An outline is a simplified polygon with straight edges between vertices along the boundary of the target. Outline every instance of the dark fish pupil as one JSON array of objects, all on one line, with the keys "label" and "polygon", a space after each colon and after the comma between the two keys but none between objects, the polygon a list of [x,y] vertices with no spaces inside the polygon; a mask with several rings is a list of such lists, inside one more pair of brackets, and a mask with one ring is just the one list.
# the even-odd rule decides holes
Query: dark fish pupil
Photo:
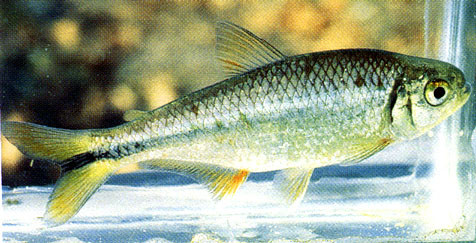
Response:
[{"label": "dark fish pupil", "polygon": [[437,87],[434,91],[434,96],[437,100],[438,99],[442,98],[445,94],[445,89],[442,87]]}]

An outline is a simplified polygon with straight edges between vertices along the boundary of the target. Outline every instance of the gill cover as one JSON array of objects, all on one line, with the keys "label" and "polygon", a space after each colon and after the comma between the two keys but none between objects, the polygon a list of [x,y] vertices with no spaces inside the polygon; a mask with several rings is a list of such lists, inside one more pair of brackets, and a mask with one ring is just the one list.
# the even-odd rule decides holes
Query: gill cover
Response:
[{"label": "gill cover", "polygon": [[411,139],[419,136],[436,126],[456,111],[469,99],[470,89],[465,82],[462,72],[451,64],[435,60],[422,59],[415,65],[410,65],[400,83],[395,87],[395,91],[396,100],[391,112],[392,121],[391,128],[394,134],[401,139]]}]

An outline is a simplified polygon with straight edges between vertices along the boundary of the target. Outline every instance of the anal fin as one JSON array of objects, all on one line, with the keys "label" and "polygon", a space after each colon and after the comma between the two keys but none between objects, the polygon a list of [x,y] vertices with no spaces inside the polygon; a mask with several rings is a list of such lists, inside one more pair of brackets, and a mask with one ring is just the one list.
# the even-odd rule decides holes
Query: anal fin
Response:
[{"label": "anal fin", "polygon": [[221,199],[228,195],[233,195],[241,184],[245,182],[249,174],[249,171],[232,168],[228,168],[224,167],[197,162],[170,160],[153,160],[149,161],[140,162],[139,166],[144,169],[156,169],[181,174],[190,177],[207,186],[210,191],[216,199]]},{"label": "anal fin", "polygon": [[303,200],[304,195],[307,190],[308,186],[313,170],[313,168],[289,168],[280,171],[275,175],[274,180],[274,185],[279,192],[282,193],[285,200],[288,204],[298,203]]},{"label": "anal fin", "polygon": [[69,171],[57,182],[54,190],[50,196],[47,204],[47,208],[43,219],[51,226],[59,225],[64,223],[76,214],[86,202],[109,177],[117,168],[118,163],[113,160],[99,160],[86,165],[80,168]]}]

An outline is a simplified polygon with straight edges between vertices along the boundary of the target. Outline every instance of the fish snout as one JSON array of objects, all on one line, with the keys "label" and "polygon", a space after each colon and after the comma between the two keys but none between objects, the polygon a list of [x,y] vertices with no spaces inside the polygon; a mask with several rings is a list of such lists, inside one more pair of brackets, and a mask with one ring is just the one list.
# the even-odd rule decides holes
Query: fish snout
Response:
[{"label": "fish snout", "polygon": [[463,87],[462,89],[462,93],[465,95],[469,95],[471,93],[472,89],[471,85],[469,84],[471,83],[465,82]]}]

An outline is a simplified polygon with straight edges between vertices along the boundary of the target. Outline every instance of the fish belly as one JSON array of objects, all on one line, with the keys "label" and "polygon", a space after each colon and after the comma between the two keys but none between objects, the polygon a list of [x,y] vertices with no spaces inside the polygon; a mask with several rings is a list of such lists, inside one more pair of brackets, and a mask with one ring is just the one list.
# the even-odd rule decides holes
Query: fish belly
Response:
[{"label": "fish belly", "polygon": [[349,112],[356,109],[344,109],[330,113],[316,110],[305,109],[291,112],[276,118],[264,118],[260,121],[250,121],[250,128],[242,125],[231,128],[215,129],[218,131],[185,136],[165,145],[156,147],[147,158],[155,157],[160,159],[201,162],[240,169],[244,169],[255,172],[278,170],[295,167],[301,167],[314,168],[341,162],[354,156],[362,147],[379,141],[386,136],[385,132],[379,130],[381,109],[362,110],[360,114]]}]

